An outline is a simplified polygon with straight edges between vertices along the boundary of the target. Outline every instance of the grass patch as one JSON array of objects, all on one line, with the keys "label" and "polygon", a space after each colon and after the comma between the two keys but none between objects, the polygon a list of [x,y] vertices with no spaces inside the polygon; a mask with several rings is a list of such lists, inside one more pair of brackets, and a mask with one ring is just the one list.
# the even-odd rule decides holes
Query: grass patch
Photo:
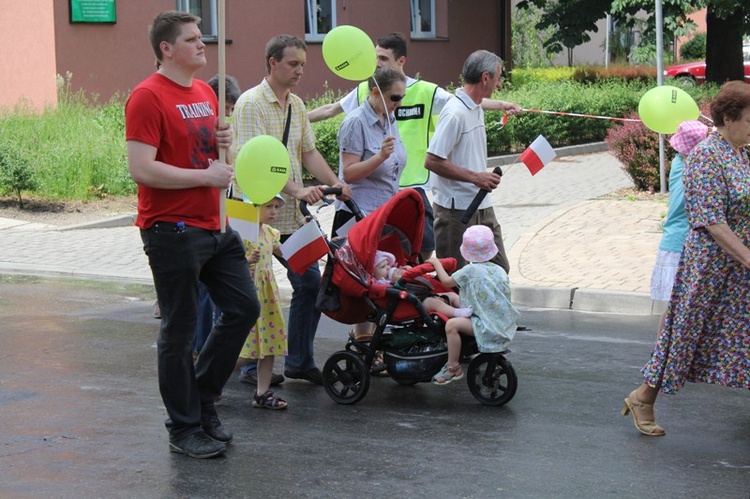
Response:
[{"label": "grass patch", "polygon": [[117,97],[104,104],[97,103],[82,92],[70,92],[70,78],[58,80],[58,104],[56,108],[49,107],[39,113],[22,104],[0,114],[0,142],[11,146],[31,168],[38,185],[34,193],[43,198],[66,200],[83,200],[108,196],[133,195],[137,189],[127,170],[124,134],[124,101]]}]

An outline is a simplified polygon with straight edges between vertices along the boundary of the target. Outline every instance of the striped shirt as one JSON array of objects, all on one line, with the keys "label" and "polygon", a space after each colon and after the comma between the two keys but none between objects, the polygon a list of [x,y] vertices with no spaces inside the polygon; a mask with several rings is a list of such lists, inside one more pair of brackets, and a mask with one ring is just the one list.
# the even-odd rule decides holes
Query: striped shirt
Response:
[{"label": "striped shirt", "polygon": [[[237,102],[232,116],[234,136],[232,147],[236,156],[244,143],[253,137],[260,135],[270,135],[282,141],[288,112],[288,109],[282,109],[279,101],[265,78],[260,84],[244,92]],[[315,136],[307,115],[307,111],[303,101],[297,96],[290,92],[287,98],[287,105],[291,107],[291,121],[287,147],[290,152],[291,167],[290,180],[301,186],[303,185],[302,168],[302,153],[315,149]],[[278,214],[274,225],[282,235],[291,234],[304,223],[304,219],[299,211],[297,202],[291,195],[281,192],[286,202]]]}]

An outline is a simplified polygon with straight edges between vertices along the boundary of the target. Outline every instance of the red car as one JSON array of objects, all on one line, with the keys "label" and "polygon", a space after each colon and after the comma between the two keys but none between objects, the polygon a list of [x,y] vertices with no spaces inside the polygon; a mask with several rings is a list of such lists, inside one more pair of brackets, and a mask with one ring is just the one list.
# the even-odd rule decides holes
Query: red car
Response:
[{"label": "red car", "polygon": [[[673,78],[683,84],[701,84],[705,82],[706,65],[705,61],[696,61],[689,63],[681,64],[668,67],[664,70],[664,76]],[[744,64],[744,81],[750,84],[750,46],[743,46]]]}]

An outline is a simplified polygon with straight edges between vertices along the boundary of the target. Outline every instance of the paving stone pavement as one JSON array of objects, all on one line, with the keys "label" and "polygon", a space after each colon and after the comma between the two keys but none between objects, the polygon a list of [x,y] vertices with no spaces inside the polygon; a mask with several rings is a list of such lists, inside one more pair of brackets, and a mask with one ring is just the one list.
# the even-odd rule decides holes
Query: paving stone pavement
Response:
[{"label": "paving stone pavement", "polygon": [[[660,222],[666,211],[665,202],[601,199],[605,194],[633,185],[620,164],[608,151],[579,154],[592,149],[601,151],[601,144],[587,148],[558,148],[558,158],[533,177],[522,164],[505,165],[502,183],[490,196],[503,229],[503,237],[510,260],[514,302],[521,306],[563,308],[621,313],[651,314],[660,313],[663,303],[652,303],[648,295],[650,276],[660,236]],[[102,228],[83,228],[69,229],[0,218],[0,273],[42,274],[124,280],[151,284],[152,279],[137,228],[131,225]],[[284,298],[287,302],[292,291],[282,267],[276,264],[276,277]],[[317,215],[322,228],[329,232],[333,216],[333,207],[320,209]]]}]

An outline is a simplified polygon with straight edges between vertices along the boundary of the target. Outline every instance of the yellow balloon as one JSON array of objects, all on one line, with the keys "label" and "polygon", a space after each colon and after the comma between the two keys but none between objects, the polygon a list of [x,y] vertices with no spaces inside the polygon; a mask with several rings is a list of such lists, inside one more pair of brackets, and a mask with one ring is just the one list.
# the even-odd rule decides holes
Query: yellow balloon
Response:
[{"label": "yellow balloon", "polygon": [[639,102],[638,113],[645,126],[658,133],[667,134],[674,134],[682,121],[699,119],[700,111],[697,105],[690,95],[682,89],[673,86],[663,85],[651,89],[642,96]]},{"label": "yellow balloon", "polygon": [[237,183],[244,193],[254,204],[259,205],[266,203],[282,190],[290,175],[291,167],[289,152],[282,142],[276,138],[268,135],[260,135],[252,138],[245,143],[240,150],[235,161],[235,174]]},{"label": "yellow balloon", "polygon": [[323,41],[322,48],[323,57],[328,67],[336,74],[345,79],[359,81],[366,80],[374,74],[377,66],[377,59],[374,44],[368,35],[360,29],[350,25],[340,25],[327,33]]}]

